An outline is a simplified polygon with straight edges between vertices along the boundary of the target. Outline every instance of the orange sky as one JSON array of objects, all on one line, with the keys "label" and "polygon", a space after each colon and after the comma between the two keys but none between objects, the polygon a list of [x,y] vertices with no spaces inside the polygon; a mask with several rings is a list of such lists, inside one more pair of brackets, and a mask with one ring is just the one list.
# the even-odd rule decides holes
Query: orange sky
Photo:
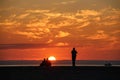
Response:
[{"label": "orange sky", "polygon": [[59,60],[70,60],[71,58],[71,53],[70,53],[73,47],[75,47],[78,52],[77,59],[80,60],[120,60],[120,9],[119,0],[18,0],[1,0],[0,3],[0,60],[40,60],[44,58],[46,58],[52,55],[56,57]]}]

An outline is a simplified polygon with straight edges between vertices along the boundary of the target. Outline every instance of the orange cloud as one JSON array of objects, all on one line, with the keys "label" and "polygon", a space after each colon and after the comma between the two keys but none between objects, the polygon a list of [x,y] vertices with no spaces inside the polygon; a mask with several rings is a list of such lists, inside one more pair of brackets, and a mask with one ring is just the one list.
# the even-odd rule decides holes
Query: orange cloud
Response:
[{"label": "orange cloud", "polygon": [[61,31],[59,31],[58,35],[54,36],[60,38],[62,37],[65,37],[70,35],[70,33]]},{"label": "orange cloud", "polygon": [[27,13],[47,13],[51,10],[45,10],[38,9],[34,10],[26,10]]},{"label": "orange cloud", "polygon": [[82,23],[80,26],[77,27],[82,28],[88,26],[90,23],[91,22],[86,22]]},{"label": "orange cloud", "polygon": [[52,41],[54,40],[50,39],[46,42],[49,43],[54,42]]},{"label": "orange cloud", "polygon": [[63,5],[72,4],[76,2],[75,0],[70,0],[72,1],[64,1],[57,3],[54,4],[57,5],[61,5],[62,4]]},{"label": "orange cloud", "polygon": [[5,21],[0,23],[1,27],[3,25],[9,26],[14,25],[16,25],[16,21],[12,21],[7,19]]},{"label": "orange cloud", "polygon": [[70,44],[66,43],[60,42],[56,44],[54,45],[59,47],[60,46],[68,46]]},{"label": "orange cloud", "polygon": [[48,20],[48,18],[46,18],[44,19],[39,20],[37,18],[36,21],[31,21],[27,24],[25,25],[28,27],[38,27],[43,26],[41,27],[46,26],[47,26]]},{"label": "orange cloud", "polygon": [[96,32],[98,33],[97,34],[87,37],[89,39],[107,39],[108,37],[108,35],[103,32],[105,31],[100,30]]},{"label": "orange cloud", "polygon": [[30,13],[24,13],[26,14],[22,14],[17,17],[18,19],[22,19],[27,17],[29,14]]},{"label": "orange cloud", "polygon": [[29,38],[37,39],[41,38],[39,35],[39,33],[27,32],[16,31],[15,34],[26,36]]},{"label": "orange cloud", "polygon": [[97,16],[101,15],[101,13],[95,10],[81,10],[77,12],[76,15],[77,16],[81,16],[85,17],[92,16]]}]

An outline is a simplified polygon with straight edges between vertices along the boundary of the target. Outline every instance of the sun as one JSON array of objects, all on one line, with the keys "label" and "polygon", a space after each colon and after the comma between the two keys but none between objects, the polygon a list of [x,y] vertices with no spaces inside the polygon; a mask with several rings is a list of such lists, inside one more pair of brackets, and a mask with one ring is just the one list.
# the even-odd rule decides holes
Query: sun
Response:
[{"label": "sun", "polygon": [[53,61],[57,60],[56,59],[54,56],[50,56],[48,59],[48,60]]}]

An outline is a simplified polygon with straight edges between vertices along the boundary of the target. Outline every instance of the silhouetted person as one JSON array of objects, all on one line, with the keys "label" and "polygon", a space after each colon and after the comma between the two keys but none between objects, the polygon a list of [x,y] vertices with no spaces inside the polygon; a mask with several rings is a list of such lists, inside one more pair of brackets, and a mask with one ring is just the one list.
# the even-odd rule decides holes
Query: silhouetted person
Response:
[{"label": "silhouetted person", "polygon": [[51,66],[51,63],[48,59],[48,57],[46,61],[46,66]]},{"label": "silhouetted person", "polygon": [[44,59],[40,65],[41,66],[45,66],[46,62],[45,57]]},{"label": "silhouetted person", "polygon": [[51,62],[47,59],[49,58],[45,59],[44,57],[44,59],[40,65],[40,66],[45,67],[50,67],[51,66]]},{"label": "silhouetted person", "polygon": [[105,66],[107,67],[111,67],[113,65],[110,63],[106,63]]},{"label": "silhouetted person", "polygon": [[72,58],[72,66],[75,66],[76,56],[77,52],[74,47],[72,51],[71,50]]}]

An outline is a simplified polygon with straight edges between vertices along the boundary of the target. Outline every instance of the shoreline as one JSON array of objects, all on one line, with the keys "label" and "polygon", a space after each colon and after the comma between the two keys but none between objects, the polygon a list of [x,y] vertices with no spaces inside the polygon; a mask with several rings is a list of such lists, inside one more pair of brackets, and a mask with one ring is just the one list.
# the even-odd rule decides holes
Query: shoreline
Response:
[{"label": "shoreline", "polygon": [[[0,67],[29,67],[30,66],[35,67],[39,67],[39,65],[0,65]],[[107,67],[104,65],[78,65],[75,67]],[[56,65],[58,66],[54,65],[51,67],[61,67],[59,66],[63,67],[61,66],[65,67],[63,66],[68,67],[73,67],[70,65]],[[110,67],[120,67],[120,65],[113,65]]]}]

